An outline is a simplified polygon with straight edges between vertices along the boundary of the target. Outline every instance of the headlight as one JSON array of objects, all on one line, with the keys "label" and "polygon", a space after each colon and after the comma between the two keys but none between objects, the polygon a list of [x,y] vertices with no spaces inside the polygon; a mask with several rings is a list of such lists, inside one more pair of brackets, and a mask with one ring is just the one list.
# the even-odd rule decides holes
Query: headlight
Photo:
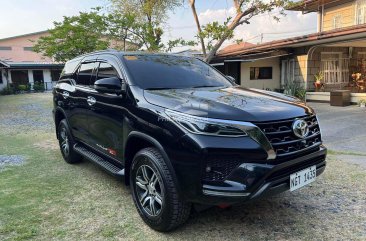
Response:
[{"label": "headlight", "polygon": [[241,122],[215,119],[199,117],[181,113],[170,110],[165,110],[165,113],[176,123],[191,133],[207,135],[223,136],[234,137],[247,136],[247,134],[244,130],[244,126],[240,126]]}]

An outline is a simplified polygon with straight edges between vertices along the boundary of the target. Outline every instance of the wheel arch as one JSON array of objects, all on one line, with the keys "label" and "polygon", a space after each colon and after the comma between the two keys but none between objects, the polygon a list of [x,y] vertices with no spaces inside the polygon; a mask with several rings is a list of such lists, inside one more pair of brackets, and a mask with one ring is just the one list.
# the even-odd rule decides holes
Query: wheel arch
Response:
[{"label": "wheel arch", "polygon": [[54,118],[56,134],[57,139],[59,138],[58,134],[58,130],[60,122],[64,119],[66,119],[66,122],[68,122],[64,110],[58,107],[57,107],[55,111]]},{"label": "wheel arch", "polygon": [[[125,147],[124,163],[125,169],[125,184],[128,185],[130,184],[130,170],[132,162],[134,157],[137,152],[144,148],[150,147],[154,147],[158,149],[162,155],[166,163],[172,174],[175,183],[178,184],[177,178],[175,174],[175,171],[167,154],[163,146],[154,138],[144,133],[136,131],[133,131],[128,135]],[[179,190],[179,185],[177,185],[177,189]]]}]

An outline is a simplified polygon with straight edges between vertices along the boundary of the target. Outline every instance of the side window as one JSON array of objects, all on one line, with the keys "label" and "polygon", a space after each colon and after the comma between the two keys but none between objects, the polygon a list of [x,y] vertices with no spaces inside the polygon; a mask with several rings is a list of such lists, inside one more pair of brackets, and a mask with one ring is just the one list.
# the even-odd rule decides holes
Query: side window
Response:
[{"label": "side window", "polygon": [[119,77],[119,75],[115,68],[110,64],[109,63],[101,62],[98,69],[97,79],[99,80],[100,79],[114,77]]},{"label": "side window", "polygon": [[79,69],[77,81],[78,86],[79,85],[84,85],[86,86],[90,84],[90,81],[92,78],[93,73],[96,66],[96,63],[94,62],[90,63],[82,63]]}]

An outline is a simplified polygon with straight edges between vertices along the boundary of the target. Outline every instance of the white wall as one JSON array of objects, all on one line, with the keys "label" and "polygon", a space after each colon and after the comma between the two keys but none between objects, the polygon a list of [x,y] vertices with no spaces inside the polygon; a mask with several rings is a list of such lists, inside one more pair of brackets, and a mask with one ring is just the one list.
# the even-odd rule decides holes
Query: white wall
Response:
[{"label": "white wall", "polygon": [[[44,81],[45,85],[45,89],[47,85],[47,89],[50,90],[51,90],[54,84],[53,82],[52,84],[51,70],[47,69],[43,69],[42,68]],[[33,88],[34,81],[33,76],[33,69],[26,69],[28,72],[28,78],[29,82],[32,86],[32,90]],[[4,88],[6,86],[6,80],[4,74],[5,71],[3,69],[3,77],[4,87],[0,84],[0,89]],[[9,75],[8,80],[9,78],[9,83],[12,83],[11,76],[11,71],[13,70],[9,70]],[[20,68],[19,70],[21,70]],[[24,70],[23,68],[22,70]]]},{"label": "white wall", "polygon": [[5,71],[1,69],[0,70],[0,74],[2,78],[3,83],[0,83],[0,90],[1,90],[6,87],[6,80],[4,74]]},{"label": "white wall", "polygon": [[[241,65],[241,86],[252,88],[265,89],[269,88],[269,89],[273,90],[277,88],[279,89],[280,87],[280,59],[278,58],[267,58],[269,59],[264,59],[253,62],[242,62]],[[250,67],[271,67],[273,68],[272,79],[260,80],[250,80]]]}]

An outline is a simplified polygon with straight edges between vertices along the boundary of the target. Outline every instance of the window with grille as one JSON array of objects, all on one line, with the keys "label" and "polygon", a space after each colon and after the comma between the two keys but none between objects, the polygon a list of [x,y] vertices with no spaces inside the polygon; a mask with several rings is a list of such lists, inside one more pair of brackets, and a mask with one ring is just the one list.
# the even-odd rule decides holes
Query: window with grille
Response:
[{"label": "window with grille", "polygon": [[366,15],[366,0],[360,0],[356,2],[356,19],[355,23],[358,24],[362,24],[366,23],[365,19]]},{"label": "window with grille", "polygon": [[342,20],[342,16],[341,15],[337,15],[333,17],[333,29],[337,29],[342,27],[342,22],[341,24]]},{"label": "window with grille", "polygon": [[294,59],[289,59],[291,60],[282,60],[281,75],[281,85],[284,86],[285,86],[290,83],[294,82],[294,75],[295,63]]},{"label": "window with grille", "polygon": [[348,83],[349,81],[349,59],[347,58],[343,58],[341,53],[331,52],[333,53],[323,53],[325,52],[321,53],[321,70],[324,74],[324,82],[327,84],[335,84]]}]

